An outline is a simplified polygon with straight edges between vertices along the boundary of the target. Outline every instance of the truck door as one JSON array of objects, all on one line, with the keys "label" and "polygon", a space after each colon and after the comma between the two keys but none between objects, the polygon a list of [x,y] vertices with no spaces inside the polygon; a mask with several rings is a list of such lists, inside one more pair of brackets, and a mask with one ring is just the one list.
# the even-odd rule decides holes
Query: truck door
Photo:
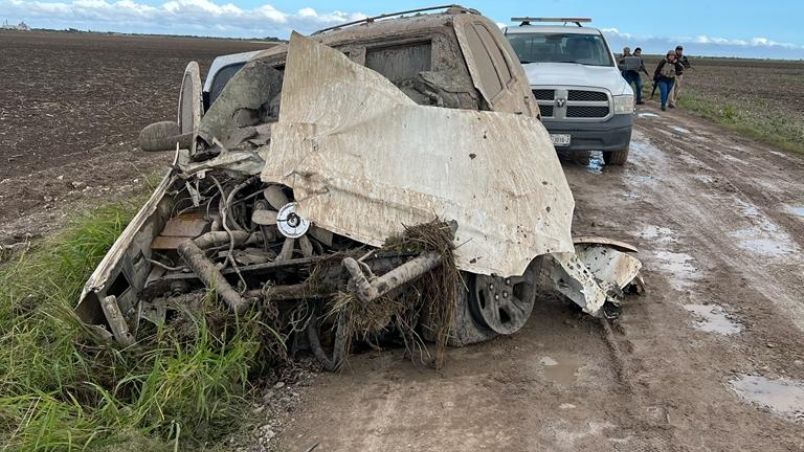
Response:
[{"label": "truck door", "polygon": [[503,51],[501,45],[495,37],[495,33],[499,35],[499,31],[490,29],[490,25],[483,21],[474,19],[463,23],[456,23],[455,30],[475,86],[480,91],[491,110],[520,114],[531,114],[531,110],[527,99],[528,93],[522,91],[515,74],[517,69]]}]

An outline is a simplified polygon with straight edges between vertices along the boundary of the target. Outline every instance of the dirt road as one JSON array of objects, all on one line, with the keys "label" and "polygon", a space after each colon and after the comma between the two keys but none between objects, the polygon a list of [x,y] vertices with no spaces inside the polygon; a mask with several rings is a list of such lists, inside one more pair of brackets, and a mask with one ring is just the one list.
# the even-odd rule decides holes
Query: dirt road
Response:
[{"label": "dirt road", "polygon": [[564,164],[577,204],[575,235],[599,235],[626,240],[640,247],[649,294],[633,299],[610,329],[559,301],[547,299],[538,304],[528,325],[518,334],[480,345],[450,351],[447,367],[440,372],[412,365],[396,352],[357,355],[341,374],[325,374],[301,396],[304,402],[285,419],[286,426],[279,438],[279,450],[305,450],[318,442],[317,450],[392,451],[498,450],[515,451],[550,450],[640,451],[659,450],[737,450],[804,451],[804,294],[804,161],[751,142],[680,113],[661,113],[643,108],[638,118],[629,163],[623,168],[601,168],[599,160],[586,167]]}]

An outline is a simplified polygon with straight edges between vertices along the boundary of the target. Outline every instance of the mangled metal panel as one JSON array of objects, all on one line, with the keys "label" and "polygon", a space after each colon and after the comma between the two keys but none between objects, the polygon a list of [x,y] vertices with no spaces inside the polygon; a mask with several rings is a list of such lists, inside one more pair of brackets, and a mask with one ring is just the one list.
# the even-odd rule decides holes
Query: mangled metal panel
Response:
[{"label": "mangled metal panel", "polygon": [[282,73],[271,65],[270,61],[256,57],[234,75],[204,116],[199,125],[199,134],[209,143],[214,137],[227,149],[238,145],[243,141],[256,135],[255,125],[268,122],[277,116],[278,108],[278,97],[282,84]]},{"label": "mangled metal panel", "polygon": [[449,109],[417,105],[386,78],[353,62],[336,50],[294,33],[291,38],[285,71],[279,120],[273,127],[270,150],[260,178],[265,182],[278,182],[292,187],[302,215],[326,229],[373,246],[380,246],[387,238],[399,234],[405,225],[416,225],[440,218],[458,222],[456,264],[460,269],[480,274],[521,275],[535,256],[555,252],[573,252],[570,230],[574,201],[546,129],[535,119],[524,115]]}]

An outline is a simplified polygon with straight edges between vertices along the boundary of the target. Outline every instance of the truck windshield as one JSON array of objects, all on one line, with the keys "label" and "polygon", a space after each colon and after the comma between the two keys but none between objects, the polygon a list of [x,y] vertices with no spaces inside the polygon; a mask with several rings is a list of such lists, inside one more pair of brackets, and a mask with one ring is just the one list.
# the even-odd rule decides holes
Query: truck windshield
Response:
[{"label": "truck windshield", "polygon": [[599,35],[572,33],[510,33],[506,35],[522,64],[535,63],[573,63],[592,66],[613,66],[611,55],[603,38]]}]

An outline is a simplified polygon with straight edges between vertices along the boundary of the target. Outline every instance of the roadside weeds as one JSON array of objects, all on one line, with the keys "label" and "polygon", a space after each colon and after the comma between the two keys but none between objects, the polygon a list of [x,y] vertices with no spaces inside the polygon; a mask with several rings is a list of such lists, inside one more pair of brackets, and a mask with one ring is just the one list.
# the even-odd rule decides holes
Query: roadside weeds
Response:
[{"label": "roadside weeds", "polygon": [[[0,450],[77,450],[101,448],[113,450],[175,450],[213,444],[248,421],[249,378],[251,373],[264,371],[257,363],[270,366],[270,361],[259,355],[260,343],[271,332],[255,313],[218,322],[208,320],[207,316],[187,313],[183,329],[155,328],[145,340],[127,348],[102,344],[75,316],[72,309],[84,282],[138,208],[141,198],[99,208],[79,217],[60,234],[14,256],[0,268],[0,443],[5,444]],[[208,302],[204,309],[214,309]]]},{"label": "roadside weeds", "polygon": [[[732,130],[749,138],[758,140],[792,153],[804,156],[804,119],[780,114],[776,115],[768,111],[764,106],[757,102],[750,105],[741,105],[719,97],[705,94],[690,89],[679,99],[680,107]],[[770,114],[760,114],[756,112],[767,112]]]}]

